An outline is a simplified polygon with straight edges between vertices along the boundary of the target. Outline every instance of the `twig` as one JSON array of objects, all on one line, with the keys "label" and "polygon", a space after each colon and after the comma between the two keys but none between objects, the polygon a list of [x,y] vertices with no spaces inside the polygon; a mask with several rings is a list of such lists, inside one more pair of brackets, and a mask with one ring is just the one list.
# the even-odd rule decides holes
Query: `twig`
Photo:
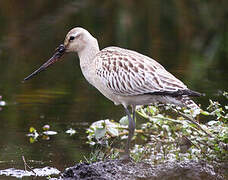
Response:
[{"label": "twig", "polygon": [[183,135],[183,137],[187,139],[192,145],[201,150],[202,150],[201,147],[192,142],[187,136]]},{"label": "twig", "polygon": [[213,150],[215,148],[207,143],[202,142],[196,139],[195,141],[197,141],[197,142],[206,146]]},{"label": "twig", "polygon": [[25,171],[27,171],[26,164],[26,162],[24,156],[22,156],[22,159],[24,163],[24,167]]},{"label": "twig", "polygon": [[183,113],[178,111],[175,109],[171,107],[172,110],[178,114],[182,116],[194,124],[206,134],[211,137],[212,137],[212,135],[206,132],[200,125],[201,124],[199,124],[195,121],[193,120],[195,119],[193,119],[187,115]]},{"label": "twig", "polygon": [[22,156],[22,159],[24,163],[25,171],[27,171],[26,167],[28,167],[29,171],[30,169],[37,177],[37,175],[33,169],[26,163],[24,156]]}]

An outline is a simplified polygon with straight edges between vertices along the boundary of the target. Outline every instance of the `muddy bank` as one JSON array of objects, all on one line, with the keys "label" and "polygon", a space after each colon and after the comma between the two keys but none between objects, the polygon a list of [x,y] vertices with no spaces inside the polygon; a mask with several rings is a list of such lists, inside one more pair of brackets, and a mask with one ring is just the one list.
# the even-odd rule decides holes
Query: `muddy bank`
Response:
[{"label": "muddy bank", "polygon": [[76,165],[65,170],[62,174],[60,179],[63,180],[125,180],[178,180],[222,180],[227,179],[228,163],[221,165],[216,164],[212,165],[208,164],[204,161],[200,161],[198,162],[194,161],[176,162],[171,162],[155,166],[145,163],[124,162],[120,160],[108,160],[103,162],[102,161],[90,164],[86,163],[80,163]]}]

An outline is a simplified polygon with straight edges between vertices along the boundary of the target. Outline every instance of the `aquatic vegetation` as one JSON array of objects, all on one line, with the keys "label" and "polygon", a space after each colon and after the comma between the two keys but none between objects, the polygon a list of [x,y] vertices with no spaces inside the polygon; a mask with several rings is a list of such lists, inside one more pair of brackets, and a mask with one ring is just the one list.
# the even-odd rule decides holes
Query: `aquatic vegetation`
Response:
[{"label": "aquatic vegetation", "polygon": [[[135,139],[135,144],[131,151],[131,155],[135,161],[145,161],[154,164],[158,164],[162,162],[172,161],[195,160],[205,159],[209,161],[215,161],[219,162],[228,161],[228,128],[227,119],[228,121],[227,105],[223,106],[218,102],[209,100],[209,105],[206,111],[202,111],[194,118],[198,121],[195,121],[190,117],[195,115],[195,112],[185,109],[176,108],[170,105],[162,106],[164,108],[159,108],[156,106],[140,107],[136,110],[139,116],[147,119],[146,123],[141,124],[141,126],[137,128],[134,139]],[[118,146],[122,142],[121,140],[126,138],[127,133],[127,117],[121,118],[119,123],[108,120],[103,120],[93,123],[87,131],[88,135],[88,143],[96,147],[92,155],[92,160],[103,159],[106,157],[110,158],[114,158],[118,157],[121,150],[111,147],[119,140]],[[100,153],[105,148],[99,148],[99,145],[109,147],[108,151],[106,147],[106,152]],[[227,98],[227,93],[224,93],[224,97]],[[200,119],[204,119],[204,123],[197,123],[203,121]],[[207,122],[205,124],[205,118]]]},{"label": "aquatic vegetation", "polygon": [[67,130],[66,131],[65,133],[69,134],[71,136],[77,133],[77,131],[71,128]]},{"label": "aquatic vegetation", "polygon": [[50,129],[50,125],[44,125],[42,129],[43,131],[39,133],[34,127],[30,127],[29,130],[30,133],[27,134],[27,136],[31,138],[29,138],[30,143],[35,143],[33,142],[37,141],[37,140],[38,137],[42,137],[42,139],[47,140],[48,140],[50,139],[49,135],[50,136],[58,134],[56,131],[48,130]]},{"label": "aquatic vegetation", "polygon": [[[40,137],[44,140],[49,140],[50,138],[50,136],[57,135],[58,133],[58,132],[51,130],[50,129],[50,125],[47,124],[42,127],[42,131],[41,132],[37,132],[39,131],[33,127],[30,127],[29,129],[29,133],[27,135],[29,138],[30,143],[33,143],[37,141],[38,139],[38,137]],[[71,128],[67,130],[66,129],[65,133],[70,135],[71,136],[77,133],[77,131]]]},{"label": "aquatic vegetation", "polygon": [[[205,124],[200,124],[202,129],[200,129],[194,124],[186,119],[182,116],[178,116],[177,119],[173,119],[163,114],[157,114],[155,117],[147,116],[149,121],[142,125],[143,135],[148,142],[144,145],[136,145],[134,146],[132,154],[135,160],[145,160],[156,164],[162,162],[169,161],[194,159],[195,160],[203,159],[219,161],[228,160],[228,147],[227,143],[228,137],[228,126],[222,121],[212,120]],[[149,115],[146,108],[140,110],[145,114],[143,115]]]},{"label": "aquatic vegetation", "polygon": [[2,110],[1,106],[2,107],[6,105],[6,102],[2,100],[2,96],[0,94],[0,111]]},{"label": "aquatic vegetation", "polygon": [[[89,129],[88,128],[86,132],[89,134],[87,137],[89,141],[87,142],[92,145],[98,143],[102,144],[102,141],[104,137],[110,138],[111,137],[116,137],[120,135],[119,132],[120,131],[122,135],[125,129],[127,134],[127,125],[122,124],[122,122],[121,120],[126,117],[123,117],[120,121],[120,123],[118,123],[113,121],[107,120],[109,119],[104,120],[100,120],[93,123],[92,124]],[[95,138],[96,142],[92,140],[94,140]]]}]

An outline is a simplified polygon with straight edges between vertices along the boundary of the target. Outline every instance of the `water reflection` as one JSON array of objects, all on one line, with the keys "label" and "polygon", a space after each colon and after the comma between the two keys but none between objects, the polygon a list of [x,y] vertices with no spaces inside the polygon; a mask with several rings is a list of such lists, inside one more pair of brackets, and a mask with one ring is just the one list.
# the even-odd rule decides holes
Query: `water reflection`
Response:
[{"label": "water reflection", "polygon": [[[0,112],[0,118],[1,122],[0,133],[1,138],[0,143],[0,161],[13,163],[0,163],[0,168],[8,168],[12,166],[23,168],[21,157],[23,155],[28,159],[45,163],[61,170],[79,160],[90,152],[89,147],[85,144],[86,140],[85,130],[92,122],[100,119],[113,118],[117,120],[123,115],[122,109],[114,106],[85,81],[81,73],[76,55],[68,55],[64,58],[64,62],[59,62],[52,68],[27,83],[21,83],[24,77],[30,73],[49,58],[56,46],[62,42],[69,29],[76,26],[81,26],[89,30],[98,40],[101,48],[112,45],[133,49],[156,59],[170,71],[187,84],[192,89],[200,92],[204,92],[209,96],[197,99],[205,107],[209,97],[219,99],[216,95],[219,90],[224,90],[228,87],[227,70],[228,65],[227,56],[227,32],[226,13],[227,2],[223,0],[219,3],[211,1],[196,2],[178,1],[163,2],[159,0],[151,1],[100,1],[96,0],[74,1],[63,1],[57,0],[54,2],[41,0],[28,2],[22,1],[0,1],[0,92],[7,104]],[[59,134],[47,141],[40,139],[31,145],[26,135],[31,125],[39,130],[47,123]],[[78,134],[70,137],[64,132],[70,128],[76,129]],[[34,167],[44,166],[35,163]]]}]

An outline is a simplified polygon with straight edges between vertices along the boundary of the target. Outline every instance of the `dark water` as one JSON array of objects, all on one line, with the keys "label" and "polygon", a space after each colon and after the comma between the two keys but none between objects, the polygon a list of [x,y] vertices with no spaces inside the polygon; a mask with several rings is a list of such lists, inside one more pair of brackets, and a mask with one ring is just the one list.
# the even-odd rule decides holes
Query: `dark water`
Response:
[{"label": "dark water", "polygon": [[[133,49],[154,58],[185,83],[193,90],[204,92],[208,95],[196,101],[206,107],[209,98],[224,102],[220,95],[223,90],[227,90],[228,84],[228,46],[227,1],[214,2],[210,1],[162,1],[158,0],[152,1],[98,1],[94,0],[76,1],[57,0],[53,1],[39,0],[41,1],[0,1],[0,93],[7,105],[1,107],[0,116],[0,169],[13,168],[24,169],[22,158],[23,154],[32,167],[38,167],[51,166],[61,170],[81,160],[90,153],[90,149],[86,142],[86,135],[85,131],[93,121],[109,118],[119,120],[124,113],[121,107],[116,107],[86,82],[81,73],[77,55],[66,55],[63,61],[58,63],[35,78],[25,83],[21,83],[22,80],[51,56],[54,50],[64,39],[67,32],[75,26],[82,26],[91,32],[98,40],[101,48],[112,45]],[[31,126],[41,132],[44,124],[50,124],[51,130],[59,132],[48,140],[44,140],[39,137],[37,141],[31,144],[27,135]],[[78,133],[72,136],[65,133],[68,128],[74,128]]]}]

